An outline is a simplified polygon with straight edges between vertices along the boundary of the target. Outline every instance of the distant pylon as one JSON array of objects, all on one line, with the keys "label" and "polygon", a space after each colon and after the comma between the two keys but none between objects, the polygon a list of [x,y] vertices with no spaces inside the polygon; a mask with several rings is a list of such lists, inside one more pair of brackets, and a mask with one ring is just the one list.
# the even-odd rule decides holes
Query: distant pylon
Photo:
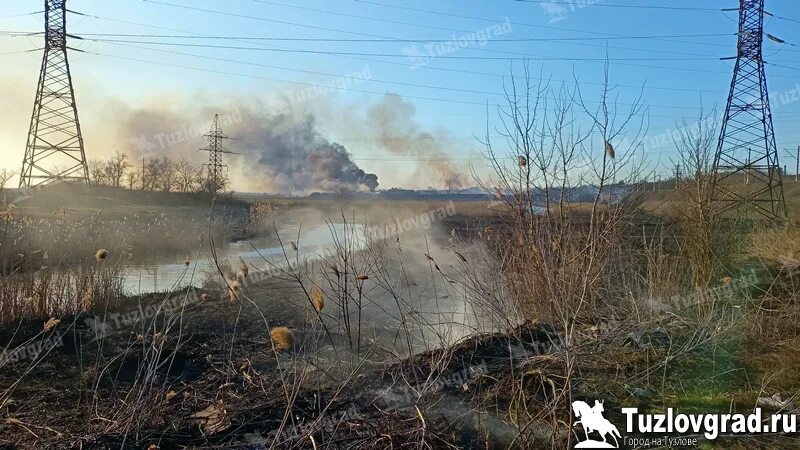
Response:
[{"label": "distant pylon", "polygon": [[[779,220],[787,217],[780,168],[767,87],[762,51],[763,37],[764,0],[740,0],[739,15],[738,51],[726,109],[714,162],[714,190],[713,199],[721,212],[741,207],[754,211],[766,218]],[[743,185],[741,177],[749,176],[747,185]],[[753,153],[752,160],[747,157],[751,149]]]},{"label": "distant pylon", "polygon": [[67,54],[66,9],[66,0],[45,0],[45,40],[44,53],[20,177],[19,188],[41,185],[61,180],[88,181],[88,171]]},{"label": "distant pylon", "polygon": [[206,169],[206,178],[204,184],[204,189],[212,193],[216,193],[224,189],[227,185],[227,178],[224,172],[227,168],[223,161],[223,154],[235,154],[225,149],[221,142],[229,138],[223,134],[219,119],[219,115],[215,113],[210,132],[203,136],[208,139],[208,146],[199,150],[209,152],[209,158],[208,162],[202,166]]}]

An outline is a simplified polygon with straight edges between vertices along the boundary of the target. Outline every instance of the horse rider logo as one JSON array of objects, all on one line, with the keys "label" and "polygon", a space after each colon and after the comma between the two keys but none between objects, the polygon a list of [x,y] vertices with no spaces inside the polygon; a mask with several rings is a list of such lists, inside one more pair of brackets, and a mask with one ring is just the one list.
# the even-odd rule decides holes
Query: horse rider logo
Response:
[{"label": "horse rider logo", "polygon": [[555,2],[543,2],[539,4],[550,17],[549,24],[553,24],[564,20],[568,18],[569,10]]},{"label": "horse rider logo", "polygon": [[[603,417],[604,407],[602,401],[595,400],[594,406],[590,407],[586,402],[580,401],[576,401],[572,403],[573,412],[578,420],[573,425],[581,424],[584,430],[586,439],[575,446],[576,449],[581,448],[619,448],[619,444],[617,438],[621,438],[619,431],[613,424]],[[600,435],[602,441],[589,439],[589,434],[596,431]],[[607,441],[607,435],[610,435],[614,441],[614,446]]]}]

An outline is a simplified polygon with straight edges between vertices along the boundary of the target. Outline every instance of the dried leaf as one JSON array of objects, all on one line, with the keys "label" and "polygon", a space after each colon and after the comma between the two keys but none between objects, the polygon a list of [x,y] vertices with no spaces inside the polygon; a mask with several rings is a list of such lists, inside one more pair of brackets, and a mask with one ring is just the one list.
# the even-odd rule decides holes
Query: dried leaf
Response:
[{"label": "dried leaf", "polygon": [[177,393],[173,390],[169,390],[165,395],[166,400],[168,401],[177,396]]},{"label": "dried leaf", "polygon": [[60,322],[60,320],[53,317],[48,320],[44,325],[44,332],[48,332],[50,331],[57,326]]},{"label": "dried leaf", "polygon": [[369,276],[365,274],[360,274],[356,276],[356,280],[361,280],[359,281],[368,280],[369,278]]},{"label": "dried leaf", "polygon": [[222,401],[217,401],[204,409],[193,414],[191,418],[197,419],[201,422],[201,426],[204,432],[208,434],[215,434],[228,428],[231,424],[230,418],[228,416]]},{"label": "dried leaf", "polygon": [[609,158],[614,159],[615,157],[615,152],[614,148],[611,143],[606,141],[605,144],[605,151]]}]

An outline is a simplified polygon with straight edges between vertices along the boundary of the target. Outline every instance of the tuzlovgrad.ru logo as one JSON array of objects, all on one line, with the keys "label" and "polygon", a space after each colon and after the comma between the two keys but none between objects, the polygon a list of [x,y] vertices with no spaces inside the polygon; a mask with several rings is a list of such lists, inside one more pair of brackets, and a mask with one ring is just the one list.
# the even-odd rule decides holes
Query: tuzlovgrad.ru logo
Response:
[{"label": "tuzlovgrad.ru logo", "polygon": [[[583,401],[572,402],[572,411],[574,416],[573,429],[577,442],[574,448],[609,448],[688,447],[697,446],[704,439],[712,442],[722,436],[750,436],[762,434],[792,434],[797,432],[797,415],[786,413],[766,414],[758,407],[748,414],[732,413],[719,414],[715,413],[684,414],[676,412],[674,408],[668,408],[662,413],[640,413],[638,408],[627,407],[620,409],[625,421],[624,426],[625,434],[620,433],[617,426],[602,416],[605,410],[602,400],[594,400],[594,407]],[[584,433],[578,432],[581,427]]]}]

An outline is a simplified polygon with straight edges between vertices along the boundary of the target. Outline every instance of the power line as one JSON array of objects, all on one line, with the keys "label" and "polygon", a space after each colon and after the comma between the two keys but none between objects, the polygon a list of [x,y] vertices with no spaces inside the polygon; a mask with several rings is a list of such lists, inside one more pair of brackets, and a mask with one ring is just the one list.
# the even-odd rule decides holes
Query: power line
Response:
[{"label": "power line", "polygon": [[[305,38],[258,36],[201,35],[169,35],[125,33],[81,33],[81,36],[124,37],[179,39],[204,39],[282,41],[318,42],[369,43],[438,43],[451,42],[452,39],[393,38]],[[711,34],[664,35],[621,35],[614,37],[584,37],[562,38],[492,38],[490,42],[539,42],[560,41],[623,40],[635,39],[639,40],[690,37],[733,37],[737,34],[725,33],[713,33]],[[32,32],[4,30],[0,33],[34,35],[43,33],[39,32]],[[643,51],[654,51],[649,49],[639,49]]]},{"label": "power line", "polygon": [[[292,22],[279,21],[262,17],[194,7],[184,5],[180,5],[154,0],[142,0],[147,2],[167,6],[186,9],[208,13],[245,18],[253,20],[265,21],[328,31],[353,35],[387,39],[387,42],[404,42],[402,40],[380,35],[369,34],[344,30]],[[416,23],[393,21],[380,18],[349,14],[283,4],[275,2],[266,2],[268,3],[291,8],[295,8],[333,15],[340,15],[384,22],[396,23],[403,25],[432,28],[436,29],[462,33],[474,33],[474,31],[465,30],[420,24]],[[517,55],[525,57],[525,53],[519,53],[473,47],[471,50],[480,52]],[[620,47],[616,47],[622,49],[640,51],[651,51],[646,49],[635,49]],[[655,50],[650,52],[667,53],[681,53],[668,51]],[[726,36],[733,36],[730,33]],[[665,39],[661,37],[659,39]]]},{"label": "power line", "polygon": [[800,68],[792,67],[779,64],[770,63],[768,62],[764,62],[767,64],[776,67],[783,68],[796,71],[800,71]]},{"label": "power line", "polygon": [[[353,0],[357,2],[381,7],[397,9],[451,17],[455,17],[494,23],[498,20],[488,18],[449,13],[447,12],[403,6],[366,0]],[[588,30],[561,27],[557,27],[533,24],[516,21],[511,21],[512,24],[526,27],[550,29],[560,31],[565,31],[603,36],[622,36],[618,34]],[[660,39],[666,42],[676,42],[682,44],[688,44],[721,47],[728,47],[728,45],[703,42],[697,42],[679,41],[671,39]]]},{"label": "power line", "polygon": [[[250,66],[263,67],[302,73],[325,76],[338,79],[347,78],[349,74],[342,75],[332,73],[308,70],[284,67],[269,64],[257,63],[250,61],[246,61],[180,52],[136,46],[137,45],[117,44],[128,47],[179,55],[224,62],[236,63]],[[404,82],[390,81],[371,78],[362,81],[393,85],[423,88],[467,93],[500,96],[504,96],[504,94],[499,92],[455,88],[440,86],[435,86]],[[655,107],[673,109],[698,109],[695,107],[686,106],[660,105],[649,104],[650,107]]]},{"label": "power line", "polygon": [[[289,80],[285,80],[271,77],[223,71],[163,62],[108,54],[90,51],[86,51],[86,53],[95,55],[136,62],[140,62],[171,67],[201,71],[211,73],[272,81],[315,88],[325,88],[338,91],[345,91],[363,93],[382,96],[387,94],[386,90],[384,92],[364,89],[330,86],[321,86],[318,84]],[[405,98],[420,100],[471,105],[484,107],[489,106],[495,107],[506,106],[498,103],[492,103],[462,100],[413,95],[398,94]],[[685,117],[652,114],[648,114],[649,117],[653,117],[671,119],[684,119]]]},{"label": "power line", "polygon": [[[211,48],[215,49],[259,51],[286,53],[303,53],[342,56],[365,56],[374,57],[409,58],[409,55],[403,54],[381,53],[347,52],[301,49],[291,49],[221,45],[144,41],[114,39],[82,38],[82,39],[96,42],[129,43],[169,46]],[[530,61],[577,61],[588,62],[629,61],[716,61],[720,58],[590,58],[556,57],[533,55],[526,57],[500,57],[478,56],[461,56],[444,55],[435,57],[435,59],[476,60]]]},{"label": "power line", "polygon": [[[439,27],[417,23],[404,22],[373,17],[319,9],[287,4],[273,1],[263,0],[251,0],[255,2],[279,6],[283,7],[334,15],[391,23],[427,28],[442,29],[449,31],[453,31],[465,33],[470,33],[474,31],[456,29]],[[694,38],[693,37],[731,36],[736,34],[724,33],[726,34],[704,35],[674,36],[652,37],[654,39],[662,39],[678,37]],[[574,38],[574,40],[589,39],[625,39],[625,37],[611,35],[604,38]],[[364,2],[368,4],[373,2]],[[496,24],[498,21],[494,21]]]},{"label": "power line", "polygon": [[18,17],[24,16],[33,15],[44,13],[44,10],[40,10],[42,11],[38,11],[25,13],[14,14],[5,16],[0,16],[0,19],[2,19]]},{"label": "power line", "polygon": [[[285,53],[299,53],[341,56],[363,56],[376,57],[409,58],[409,55],[384,53],[346,52],[318,50],[235,46],[225,45],[200,44],[112,39],[88,38],[80,37],[84,40],[103,43],[126,43],[152,45],[235,50],[259,51]],[[606,58],[555,57],[530,54],[525,57],[499,57],[477,56],[453,56],[449,55],[435,56],[434,59],[480,60],[523,61],[529,62],[534,61],[598,62],[602,63],[624,61],[679,61],[683,62],[690,61],[717,61],[725,58]],[[794,70],[800,70],[787,66],[773,64],[774,66],[788,68]],[[683,68],[672,68],[680,71]],[[696,69],[688,69],[694,71],[700,71]],[[791,60],[788,62],[800,62]]]},{"label": "power line", "polygon": [[[438,70],[461,73],[466,73],[499,77],[504,77],[504,75],[498,74],[474,71],[469,71],[453,69],[429,67],[421,67],[421,69],[432,70]],[[122,21],[115,19],[97,16],[89,16],[103,20],[107,20],[144,26],[162,29],[169,29],[164,27],[158,27],[150,25],[127,21]],[[702,90],[685,88],[650,87],[653,89],[678,90],[695,91],[703,92]],[[638,65],[628,64],[632,66],[658,68],[674,70],[684,70],[681,68],[676,68]],[[406,66],[412,66],[409,64],[402,64],[386,61],[378,61],[372,60],[372,61],[383,64],[390,64]],[[715,73],[722,73],[724,72],[710,71],[702,71],[700,72]],[[197,55],[185,54],[188,56],[203,57],[205,56]],[[182,30],[176,30],[185,33],[192,33]],[[369,60],[361,58],[350,58],[352,59]],[[153,51],[162,51],[164,50],[150,49]],[[192,68],[196,70],[203,70],[196,68]],[[339,57],[344,55],[335,55]],[[275,80],[279,82],[284,80]],[[208,11],[215,12],[211,10],[205,10]],[[508,58],[500,58],[504,60]],[[156,3],[163,3],[161,2],[153,2]],[[713,91],[705,91],[708,92],[715,92]],[[591,84],[588,81],[587,84]]]},{"label": "power line", "polygon": [[[379,64],[392,65],[404,67],[414,67],[419,70],[433,71],[474,75],[498,77],[502,78],[508,75],[469,70],[441,67],[436,67],[428,65],[416,66],[412,64],[358,57],[352,57],[342,56],[345,58],[360,61],[374,62]],[[200,36],[209,36],[197,32],[158,26],[150,24],[128,21],[94,15],[81,14],[86,16],[100,20],[106,20],[114,22],[130,24],[149,28],[166,30]],[[679,67],[670,67],[651,65],[646,65],[627,63],[617,63],[622,66],[639,67],[651,69],[660,69],[678,71],[684,71],[715,74],[727,74],[727,72]],[[718,93],[722,91],[701,90],[686,88],[670,88],[661,87],[653,89],[674,90],[684,90],[702,92],[713,92]],[[794,79],[795,77],[776,75],[772,75],[773,78],[789,78]],[[632,87],[641,88],[641,86],[632,86],[619,84],[620,87]],[[596,82],[584,82],[587,84],[603,84]]]},{"label": "power line", "polygon": [[29,53],[43,50],[43,48],[38,48],[36,49],[24,50],[16,51],[12,51],[0,52],[0,55],[7,55],[16,54]]},{"label": "power line", "polygon": [[796,23],[800,23],[800,20],[789,18],[783,16],[779,16],[771,14],[765,11],[765,13],[775,19],[788,21],[791,22]]},{"label": "power line", "polygon": [[[688,7],[668,6],[646,5],[641,5],[623,4],[599,2],[591,5],[593,7],[630,8],[635,9],[650,9],[665,10],[688,11],[719,12],[724,10],[720,8]],[[513,1],[525,3],[545,4],[549,4],[569,6],[574,6],[573,2],[546,0],[513,0]]]}]

